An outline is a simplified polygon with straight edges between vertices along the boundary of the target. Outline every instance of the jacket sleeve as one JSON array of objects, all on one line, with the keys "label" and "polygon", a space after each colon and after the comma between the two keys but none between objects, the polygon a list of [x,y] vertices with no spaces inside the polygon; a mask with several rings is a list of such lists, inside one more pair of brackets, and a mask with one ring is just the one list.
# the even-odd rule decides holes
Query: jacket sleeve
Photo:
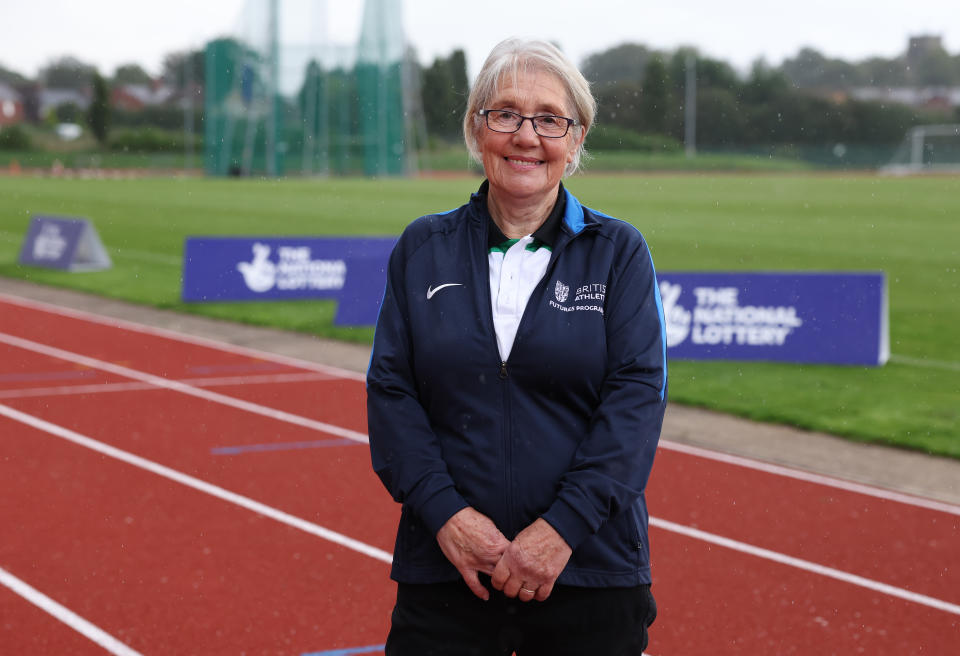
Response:
[{"label": "jacket sleeve", "polygon": [[644,491],[651,470],[665,411],[667,375],[665,323],[652,259],[641,236],[638,245],[627,254],[621,267],[615,268],[608,285],[605,312],[607,348],[607,367],[600,394],[600,401],[591,418],[588,434],[579,446],[571,466],[562,478],[557,498],[543,516],[573,549],[588,536],[597,532],[605,522],[633,504]]},{"label": "jacket sleeve", "polygon": [[415,513],[434,534],[441,528],[452,515],[468,505],[456,489],[442,456],[439,442],[431,427],[426,411],[419,401],[414,372],[410,321],[404,283],[406,264],[405,249],[410,242],[409,235],[403,235],[390,256],[386,287],[375,333],[374,345],[367,377],[367,400],[368,430],[373,468],[394,499]]}]

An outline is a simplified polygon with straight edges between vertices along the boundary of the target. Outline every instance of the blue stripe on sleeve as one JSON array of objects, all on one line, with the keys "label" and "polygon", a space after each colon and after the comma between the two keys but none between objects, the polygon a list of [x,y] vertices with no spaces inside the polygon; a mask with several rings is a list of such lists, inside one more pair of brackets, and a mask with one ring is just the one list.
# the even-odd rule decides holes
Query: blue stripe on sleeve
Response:
[{"label": "blue stripe on sleeve", "polygon": [[653,265],[652,254],[651,256],[651,268],[655,293],[655,299],[661,330],[662,353],[663,371],[663,383],[660,392],[660,401],[664,400],[667,384],[667,345],[666,324],[660,291],[655,269]]}]

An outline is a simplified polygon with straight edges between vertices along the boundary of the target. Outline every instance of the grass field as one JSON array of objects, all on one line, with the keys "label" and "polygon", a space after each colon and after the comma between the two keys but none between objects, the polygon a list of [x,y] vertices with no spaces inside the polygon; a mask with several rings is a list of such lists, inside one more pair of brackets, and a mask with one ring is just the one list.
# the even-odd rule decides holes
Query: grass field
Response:
[{"label": "grass field", "polygon": [[[736,174],[594,174],[572,178],[567,185],[584,203],[633,222],[646,235],[659,270],[882,270],[888,273],[892,362],[880,368],[725,362],[671,362],[671,400],[788,424],[960,458],[960,177],[886,178],[869,175]],[[333,305],[329,302],[186,305],[179,301],[182,246],[186,235],[248,234],[259,235],[393,235],[417,215],[459,206],[480,182],[478,178],[395,180],[221,180],[164,178],[133,180],[61,180],[0,176],[0,275],[83,290],[146,304],[357,341],[370,341],[373,330],[332,327]],[[74,274],[17,266],[16,257],[32,213],[82,216],[93,220],[115,263],[110,271]]]}]

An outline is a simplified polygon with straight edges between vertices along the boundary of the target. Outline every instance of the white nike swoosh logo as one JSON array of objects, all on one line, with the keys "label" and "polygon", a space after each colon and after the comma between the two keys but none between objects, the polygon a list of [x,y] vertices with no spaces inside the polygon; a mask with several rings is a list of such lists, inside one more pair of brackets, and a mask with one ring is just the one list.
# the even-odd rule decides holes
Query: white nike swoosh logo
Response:
[{"label": "white nike swoosh logo", "polygon": [[447,287],[456,286],[462,286],[462,283],[446,283],[433,288],[429,286],[426,295],[426,297],[429,301],[438,291]]}]

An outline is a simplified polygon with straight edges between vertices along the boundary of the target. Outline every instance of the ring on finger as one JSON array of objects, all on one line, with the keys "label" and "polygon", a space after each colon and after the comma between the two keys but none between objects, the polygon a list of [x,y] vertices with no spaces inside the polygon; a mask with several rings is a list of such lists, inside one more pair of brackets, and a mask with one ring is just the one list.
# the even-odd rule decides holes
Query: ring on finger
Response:
[{"label": "ring on finger", "polygon": [[521,592],[526,592],[530,594],[534,594],[537,592],[534,590],[528,589],[528,588],[521,586],[520,589]]}]

